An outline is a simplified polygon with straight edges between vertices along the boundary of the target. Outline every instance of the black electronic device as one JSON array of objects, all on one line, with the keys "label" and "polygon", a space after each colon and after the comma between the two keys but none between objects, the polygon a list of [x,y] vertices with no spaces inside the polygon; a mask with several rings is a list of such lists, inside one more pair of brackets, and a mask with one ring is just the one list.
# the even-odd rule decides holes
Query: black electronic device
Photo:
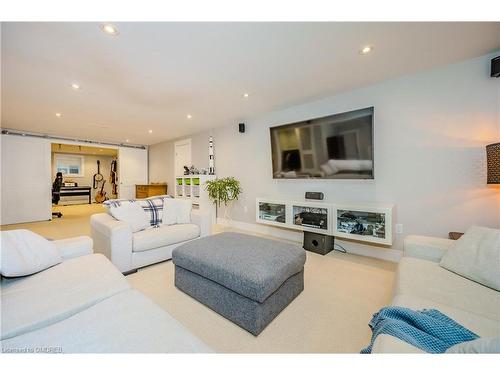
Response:
[{"label": "black electronic device", "polygon": [[305,199],[318,200],[323,200],[324,198],[324,193],[320,192],[306,192],[305,195]]},{"label": "black electronic device", "polygon": [[322,229],[326,230],[328,221],[327,217],[327,213],[317,212],[307,212],[303,211],[294,215],[294,224],[299,225],[304,227],[308,227]]},{"label": "black electronic device", "polygon": [[303,246],[304,249],[310,251],[323,255],[325,255],[334,249],[334,236],[327,235],[304,231],[304,235]]},{"label": "black electronic device", "polygon": [[491,77],[494,77],[499,78],[500,76],[500,56],[497,56],[491,60]]},{"label": "black electronic device", "polygon": [[240,133],[244,133],[245,131],[245,124],[243,123],[239,123],[238,125],[239,131]]},{"label": "black electronic device", "polygon": [[374,179],[374,107],[369,107],[347,112],[338,113],[323,117],[303,120],[296,122],[270,127],[273,178],[278,179]]}]

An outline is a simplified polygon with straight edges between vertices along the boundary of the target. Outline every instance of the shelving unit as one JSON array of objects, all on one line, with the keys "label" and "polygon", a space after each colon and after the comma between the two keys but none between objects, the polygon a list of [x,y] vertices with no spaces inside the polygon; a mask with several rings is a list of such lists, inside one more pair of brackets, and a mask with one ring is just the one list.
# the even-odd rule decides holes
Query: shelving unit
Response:
[{"label": "shelving unit", "polygon": [[333,236],[387,245],[392,245],[393,239],[393,217],[394,205],[336,205],[335,203],[333,214],[335,221],[333,228]]},{"label": "shelving unit", "polygon": [[[306,231],[323,234],[330,234],[332,230],[332,208],[330,204],[306,201],[294,201],[278,200],[263,198],[257,198],[256,203],[256,220],[258,223],[293,229]],[[312,222],[307,218],[311,213],[322,216],[322,219],[316,223]]]},{"label": "shelving unit", "polygon": [[215,179],[216,175],[184,175],[175,177],[175,197],[189,199],[192,201],[194,208],[207,209],[213,206],[212,202],[210,202],[209,198],[204,186],[207,181]]},{"label": "shelving unit", "polygon": [[345,238],[386,245],[392,245],[393,239],[393,217],[394,205],[345,205],[333,203],[325,203],[313,201],[300,201],[278,200],[266,198],[256,198],[256,223],[335,236],[341,238]]}]

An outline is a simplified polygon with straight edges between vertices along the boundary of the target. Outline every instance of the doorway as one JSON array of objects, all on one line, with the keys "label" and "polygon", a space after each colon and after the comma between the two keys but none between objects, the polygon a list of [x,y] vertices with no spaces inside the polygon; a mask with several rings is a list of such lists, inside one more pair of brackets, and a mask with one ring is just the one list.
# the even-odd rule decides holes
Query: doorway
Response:
[{"label": "doorway", "polygon": [[191,150],[191,139],[187,139],[175,142],[174,147],[174,166],[175,176],[180,176],[184,175],[184,166],[190,167],[192,164],[191,155],[192,157]]},{"label": "doorway", "polygon": [[62,174],[62,185],[58,202],[52,202],[62,206],[80,204],[102,203],[103,200],[117,198],[119,193],[118,176],[118,149],[116,148],[87,146],[75,144],[51,143],[51,173],[52,181],[55,181],[58,173]]}]

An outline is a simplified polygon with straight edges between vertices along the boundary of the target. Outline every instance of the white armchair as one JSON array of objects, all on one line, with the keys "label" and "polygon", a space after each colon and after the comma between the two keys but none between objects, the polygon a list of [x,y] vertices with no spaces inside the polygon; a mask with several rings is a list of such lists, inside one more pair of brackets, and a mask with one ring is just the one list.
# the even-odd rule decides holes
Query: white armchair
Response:
[{"label": "white armchair", "polygon": [[106,213],[95,214],[91,216],[91,233],[94,243],[94,251],[105,255],[122,273],[126,274],[134,272],[139,268],[170,259],[175,248],[188,241],[210,235],[212,228],[212,213],[194,210],[191,213],[191,223],[187,224],[163,225],[157,228],[152,227],[145,230],[133,233],[131,228],[127,223],[119,221]]},{"label": "white armchair", "polygon": [[87,236],[78,236],[80,237],[75,237],[53,241],[57,248],[63,260],[63,261],[85,255],[93,254],[93,242],[91,238]]},{"label": "white armchair", "polygon": [[404,238],[404,256],[407,257],[417,258],[435,262],[439,262],[448,249],[454,242],[453,240],[442,238],[414,235],[410,235]]}]

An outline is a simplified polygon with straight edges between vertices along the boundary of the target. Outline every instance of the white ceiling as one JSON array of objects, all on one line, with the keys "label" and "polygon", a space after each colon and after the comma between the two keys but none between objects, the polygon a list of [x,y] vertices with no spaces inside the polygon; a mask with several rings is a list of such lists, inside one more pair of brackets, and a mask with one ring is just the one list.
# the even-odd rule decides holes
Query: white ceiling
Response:
[{"label": "white ceiling", "polygon": [[[116,23],[120,35],[115,37],[104,34],[97,23],[2,23],[2,98],[1,127],[58,135],[108,141],[150,144],[194,133],[198,131],[239,122],[246,118],[436,66],[443,65],[489,53],[500,48],[500,23],[138,23]],[[365,56],[358,54],[359,49],[367,44],[375,46],[373,52]],[[69,86],[73,82],[78,82],[82,88],[76,92]],[[248,99],[241,98],[244,92],[251,93]],[[55,112],[63,113],[61,118],[56,117]],[[193,118],[188,121],[186,114],[192,114]]]}]

